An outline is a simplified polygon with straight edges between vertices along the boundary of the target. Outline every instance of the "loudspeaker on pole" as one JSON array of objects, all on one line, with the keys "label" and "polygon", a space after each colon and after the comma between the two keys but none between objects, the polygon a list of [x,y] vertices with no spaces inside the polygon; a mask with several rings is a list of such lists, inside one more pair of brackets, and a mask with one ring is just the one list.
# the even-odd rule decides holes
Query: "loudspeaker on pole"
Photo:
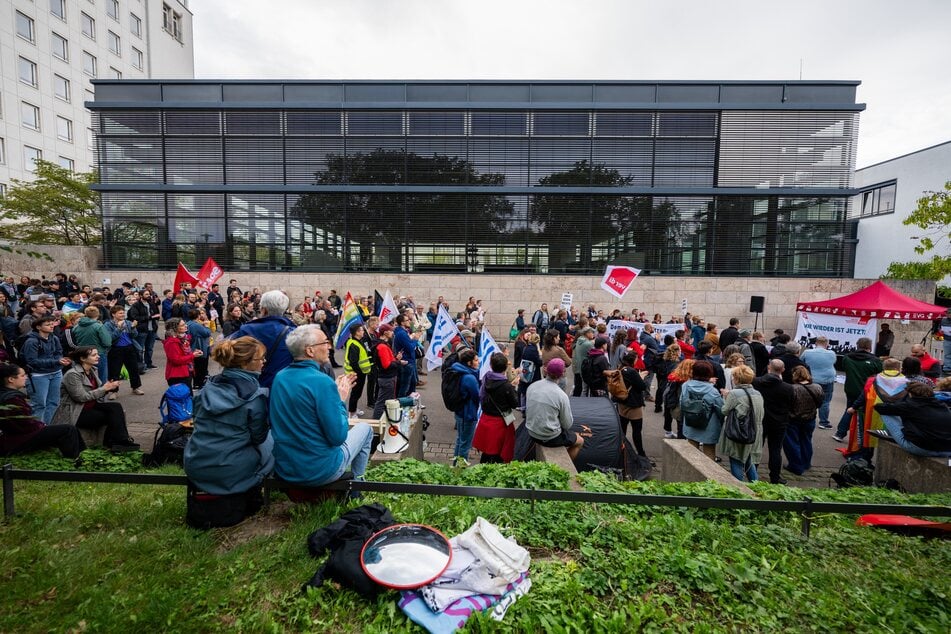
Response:
[{"label": "loudspeaker on pole", "polygon": [[750,305],[749,311],[753,313],[760,313],[764,312],[765,296],[751,296]]}]

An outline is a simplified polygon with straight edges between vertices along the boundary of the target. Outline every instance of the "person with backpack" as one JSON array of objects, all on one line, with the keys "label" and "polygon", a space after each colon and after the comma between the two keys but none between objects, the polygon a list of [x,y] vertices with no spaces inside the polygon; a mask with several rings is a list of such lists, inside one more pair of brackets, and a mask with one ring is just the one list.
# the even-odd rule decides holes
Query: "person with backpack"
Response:
[{"label": "person with backpack", "polygon": [[265,346],[249,336],[220,342],[212,351],[212,358],[224,368],[220,374],[210,378],[194,400],[194,431],[184,450],[184,470],[192,484],[206,495],[188,496],[187,523],[200,528],[234,525],[258,511],[263,504],[261,485],[264,478],[274,469],[273,440],[270,434],[267,391],[261,388],[258,379],[265,360]]},{"label": "person with backpack", "polygon": [[693,446],[700,448],[711,460],[716,459],[716,445],[721,436],[723,398],[715,386],[716,376],[712,363],[706,361],[696,361],[693,366],[691,378],[683,385],[680,400],[680,406],[683,419],[683,434]]},{"label": "person with backpack", "polygon": [[21,354],[23,365],[29,374],[28,391],[34,416],[49,425],[60,402],[60,385],[63,377],[62,368],[69,365],[69,360],[63,356],[59,339],[51,333],[60,320],[57,316],[47,315],[34,321],[33,332],[22,345]]},{"label": "person with backpack", "polygon": [[106,395],[119,389],[119,381],[110,381],[103,384],[99,384],[96,367],[100,359],[98,349],[90,346],[82,346],[73,351],[70,356],[72,364],[69,370],[63,375],[60,404],[53,418],[52,425],[65,424],[79,428],[97,429],[105,426],[103,445],[115,452],[139,451],[140,447],[128,433],[125,414],[122,405],[118,403],[106,402]]},{"label": "person with backpack", "polygon": [[378,419],[384,415],[386,401],[396,398],[400,367],[405,361],[400,357],[395,355],[391,346],[394,335],[393,325],[383,324],[378,329],[379,341],[372,350],[373,360],[377,370],[376,395],[372,418]]},{"label": "person with backpack", "polygon": [[[579,397],[584,393],[584,380],[581,373],[581,369],[588,352],[593,349],[596,336],[596,330],[590,327],[586,326],[578,332],[578,336],[574,344],[572,354],[572,367],[575,368],[574,375],[574,382],[572,396]],[[620,354],[622,357],[627,348],[622,343],[619,347],[623,349]]]},{"label": "person with backpack", "polygon": [[188,310],[186,325],[192,351],[200,351],[201,355],[195,357],[193,364],[194,372],[193,379],[194,389],[201,389],[204,385],[208,375],[209,344],[212,334],[211,326],[212,322],[208,319],[204,309],[192,308]]},{"label": "person with backpack", "polygon": [[660,358],[655,363],[655,372],[657,380],[657,387],[655,392],[654,413],[661,413],[664,403],[664,394],[666,390],[668,377],[681,361],[681,349],[675,338],[671,335],[666,335],[664,350]]},{"label": "person with backpack", "polygon": [[[680,399],[683,385],[691,379],[693,366],[695,362],[693,359],[686,359],[679,363],[673,371],[667,376],[667,384],[663,395],[664,405],[664,424],[665,438],[675,438],[684,439],[682,427],[682,413],[680,409]],[[673,423],[676,419],[677,431],[673,432]]]},{"label": "person with backpack", "polygon": [[607,353],[608,340],[603,337],[599,337],[594,340],[594,345],[588,352],[582,363],[581,374],[589,395],[593,397],[599,397],[607,394],[607,379],[603,372],[610,369]]},{"label": "person with backpack", "polygon": [[763,429],[769,454],[769,475],[771,484],[787,484],[786,480],[781,476],[782,456],[782,445],[789,422],[793,398],[793,387],[781,379],[785,367],[782,361],[778,359],[771,359],[768,364],[766,375],[754,378],[752,386],[763,395],[764,407]]},{"label": "person with backpack", "polygon": [[644,400],[643,395],[645,391],[644,381],[639,371],[634,368],[638,358],[636,353],[630,350],[621,358],[620,374],[624,384],[628,391],[626,399],[619,401],[615,396],[614,400],[618,403],[618,411],[622,429],[622,435],[626,436],[629,424],[632,431],[632,438],[635,449],[639,455],[646,456],[642,437]]},{"label": "person with backpack", "polygon": [[645,396],[645,402],[652,402],[656,399],[650,395],[650,387],[656,372],[656,365],[662,356],[662,348],[660,342],[655,338],[653,325],[649,323],[645,323],[638,337],[638,343],[642,346],[643,352],[642,351],[644,366],[648,373],[644,381],[646,387]]},{"label": "person with backpack", "polygon": [[[729,457],[731,474],[739,481],[754,482],[758,480],[757,465],[761,458],[763,443],[763,420],[765,412],[763,396],[751,386],[756,374],[753,369],[743,364],[731,369],[732,390],[724,390],[724,399],[721,411],[726,422],[717,445],[717,453]],[[754,428],[754,437],[751,443],[744,443],[728,436],[728,425],[731,414],[738,419],[739,424],[745,429]]]},{"label": "person with backpack", "polygon": [[454,414],[457,433],[453,457],[453,466],[469,466],[468,457],[479,416],[480,400],[479,378],[478,373],[479,359],[474,350],[465,348],[459,354],[458,358],[447,374],[446,380],[452,388],[449,395],[449,405]]},{"label": "person with backpack", "polygon": [[24,369],[14,364],[2,363],[0,367],[0,456],[29,453],[56,447],[64,458],[77,458],[86,447],[76,427],[64,425],[48,425],[34,416],[25,391],[28,376]]}]

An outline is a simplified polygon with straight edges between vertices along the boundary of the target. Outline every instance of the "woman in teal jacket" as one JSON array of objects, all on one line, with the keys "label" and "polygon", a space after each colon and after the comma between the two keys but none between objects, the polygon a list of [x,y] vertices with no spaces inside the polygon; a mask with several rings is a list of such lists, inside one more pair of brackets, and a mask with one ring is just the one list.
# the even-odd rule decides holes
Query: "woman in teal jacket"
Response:
[{"label": "woman in teal jacket", "polygon": [[242,517],[255,513],[261,506],[261,483],[274,467],[273,442],[269,432],[267,390],[259,386],[258,377],[265,360],[265,347],[254,338],[246,336],[220,342],[212,351],[213,358],[225,369],[222,373],[210,379],[202,390],[196,394],[194,405],[194,431],[184,453],[184,468],[194,487],[211,496],[244,495],[246,503]]}]

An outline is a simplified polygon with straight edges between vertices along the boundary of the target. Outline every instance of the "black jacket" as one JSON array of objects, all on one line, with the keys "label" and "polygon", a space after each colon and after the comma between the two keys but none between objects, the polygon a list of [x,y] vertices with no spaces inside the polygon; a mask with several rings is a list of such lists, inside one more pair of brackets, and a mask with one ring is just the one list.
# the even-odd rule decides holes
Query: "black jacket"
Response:
[{"label": "black jacket", "polygon": [[755,365],[755,372],[756,376],[762,376],[766,374],[769,360],[769,352],[765,345],[758,341],[751,341],[750,343]]},{"label": "black jacket", "polygon": [[643,407],[645,403],[644,398],[644,394],[648,389],[642,378],[640,372],[631,367],[625,366],[620,369],[622,378],[629,390],[628,397],[623,403],[631,408]]},{"label": "black jacket", "polygon": [[726,347],[735,343],[739,337],[739,332],[737,328],[730,326],[722,331],[719,336],[719,345],[722,351]]},{"label": "black jacket", "polygon": [[794,394],[792,385],[784,382],[779,376],[767,374],[753,380],[752,386],[762,394],[764,401],[764,426],[783,427],[789,423]]},{"label": "black jacket", "polygon": [[717,390],[724,389],[726,386],[724,369],[720,364],[715,362],[708,356],[697,354],[693,357],[695,361],[706,361],[713,366],[716,377],[716,382],[715,386]]},{"label": "black jacket", "polygon": [[879,403],[874,406],[876,411],[881,414],[901,417],[905,439],[923,450],[944,452],[951,451],[951,409],[935,398],[919,398],[912,397],[893,403]]},{"label": "black jacket", "polygon": [[486,397],[481,400],[483,412],[488,415],[495,416],[502,416],[502,412],[515,409],[519,406],[519,398],[514,387],[508,380],[492,379],[487,378],[485,385]]},{"label": "black jacket", "polygon": [[796,355],[787,352],[778,357],[779,360],[783,361],[784,365],[784,370],[782,376],[784,381],[788,383],[792,383],[792,374],[794,369],[798,366],[809,367]]}]

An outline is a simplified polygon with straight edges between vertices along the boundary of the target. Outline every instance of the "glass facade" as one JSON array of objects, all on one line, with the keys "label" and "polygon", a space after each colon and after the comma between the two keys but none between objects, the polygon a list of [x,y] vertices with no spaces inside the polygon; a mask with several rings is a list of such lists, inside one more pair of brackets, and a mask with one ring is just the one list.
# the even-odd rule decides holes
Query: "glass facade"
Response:
[{"label": "glass facade", "polygon": [[288,83],[278,92],[272,84],[98,82],[94,112],[104,220],[106,267],[174,268],[178,261],[195,266],[211,255],[228,270],[546,273],[600,274],[606,264],[630,264],[653,274],[850,276],[854,229],[847,221],[860,106],[838,82],[807,97],[783,84],[723,85],[714,93],[706,85],[654,84],[360,84]]}]

